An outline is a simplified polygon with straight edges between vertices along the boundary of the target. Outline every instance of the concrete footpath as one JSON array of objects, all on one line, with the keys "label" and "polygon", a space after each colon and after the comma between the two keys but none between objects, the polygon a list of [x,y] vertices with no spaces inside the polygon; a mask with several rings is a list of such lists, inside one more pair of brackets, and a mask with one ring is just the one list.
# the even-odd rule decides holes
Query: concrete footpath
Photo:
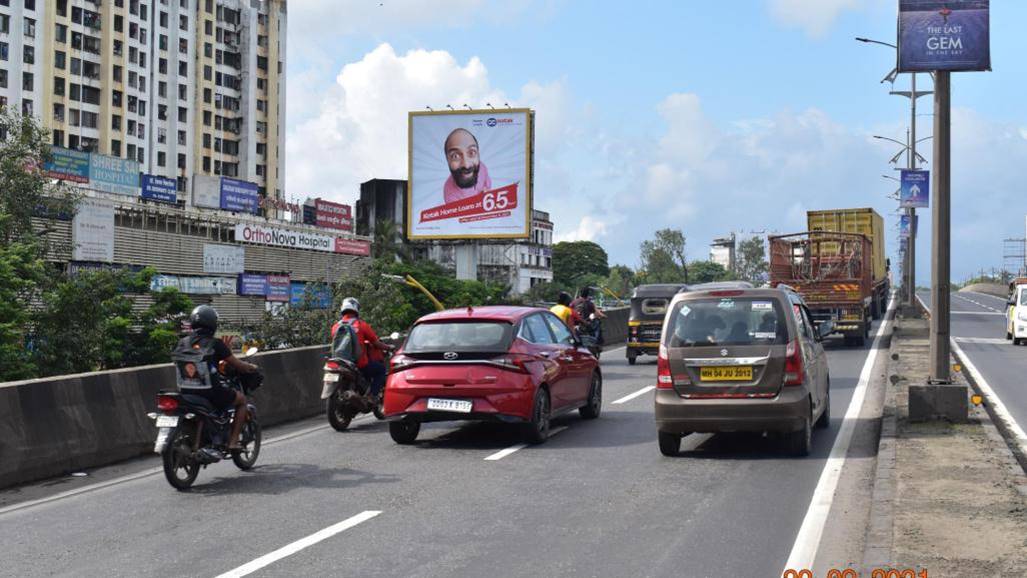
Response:
[{"label": "concrete footpath", "polygon": [[[891,345],[886,394],[871,513],[864,557],[864,574],[869,576],[874,569],[925,570],[931,578],[976,576],[1019,577],[1027,576],[1027,478],[983,408],[971,406],[969,422],[959,424],[940,421],[914,423],[908,420],[907,386],[927,382],[929,364],[928,320],[898,317]],[[967,382],[961,373],[953,373],[955,380]]]}]

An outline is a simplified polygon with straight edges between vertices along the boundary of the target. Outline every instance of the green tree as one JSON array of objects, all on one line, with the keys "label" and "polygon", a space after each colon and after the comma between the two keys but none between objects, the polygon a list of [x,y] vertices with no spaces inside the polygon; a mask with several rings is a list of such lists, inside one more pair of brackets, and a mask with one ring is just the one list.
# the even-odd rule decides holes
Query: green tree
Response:
[{"label": "green tree", "polygon": [[641,245],[641,252],[640,257],[645,283],[685,283],[689,282],[685,251],[686,245],[686,238],[680,230],[674,229],[663,229],[656,232],[653,240],[644,241]]},{"label": "green tree", "polygon": [[728,280],[732,278],[731,274],[720,264],[712,261],[693,261],[690,265],[689,273],[691,283],[695,284]]},{"label": "green tree", "polygon": [[763,237],[752,237],[746,240],[739,242],[737,250],[737,272],[740,279],[759,285],[765,282],[769,267],[766,257],[766,249]]},{"label": "green tree", "polygon": [[636,284],[636,274],[630,267],[618,264],[610,267],[610,272],[604,283],[606,287],[616,293],[623,299],[629,298],[633,288]]},{"label": "green tree", "polygon": [[410,261],[410,254],[407,247],[403,241],[403,232],[399,226],[392,220],[379,220],[375,225],[374,237],[372,247],[372,255],[376,258],[390,258],[394,260]]},{"label": "green tree", "polygon": [[0,382],[35,377],[35,364],[29,347],[28,332],[31,321],[31,317],[28,307],[28,301],[46,275],[45,267],[42,261],[38,258],[36,249],[33,245],[24,243],[16,243],[4,246],[0,244]]},{"label": "green tree", "polygon": [[590,241],[557,242],[553,247],[552,264],[554,279],[553,284],[564,290],[572,290],[584,286],[590,286],[607,277],[610,273],[607,252],[599,245]]},{"label": "green tree", "polygon": [[[180,336],[183,321],[187,318],[194,305],[189,297],[172,287],[164,287],[159,291],[151,293],[154,303],[136,317],[134,324],[136,329],[132,334],[124,362],[125,365],[142,365],[166,362],[170,361],[170,353]],[[143,294],[149,291],[150,281],[157,271],[151,267],[135,275],[126,274],[121,289]]]}]

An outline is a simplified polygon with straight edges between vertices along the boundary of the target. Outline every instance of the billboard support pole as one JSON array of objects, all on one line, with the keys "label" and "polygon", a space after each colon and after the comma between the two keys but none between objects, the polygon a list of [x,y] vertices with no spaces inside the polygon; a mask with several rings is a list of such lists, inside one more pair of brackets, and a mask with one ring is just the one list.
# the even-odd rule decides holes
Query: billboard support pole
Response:
[{"label": "billboard support pole", "polygon": [[936,71],[934,97],[934,191],[935,200],[932,206],[932,284],[930,325],[931,383],[951,383],[949,370],[950,348],[950,180],[951,159],[950,76],[950,71]]},{"label": "billboard support pole", "polygon": [[[910,236],[908,240],[906,262],[908,267],[906,284],[907,286],[906,305],[911,306],[915,303],[916,295],[916,247],[917,233],[916,208],[910,208]],[[917,134],[916,128],[917,114],[917,75],[914,71],[911,75],[911,84],[910,93],[911,107],[909,168],[915,170],[917,166],[916,152]]]}]

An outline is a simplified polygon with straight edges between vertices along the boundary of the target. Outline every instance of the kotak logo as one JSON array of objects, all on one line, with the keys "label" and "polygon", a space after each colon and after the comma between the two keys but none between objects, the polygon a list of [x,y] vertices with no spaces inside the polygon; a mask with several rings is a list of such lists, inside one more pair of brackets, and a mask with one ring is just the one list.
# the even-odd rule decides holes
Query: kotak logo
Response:
[{"label": "kotak logo", "polygon": [[486,123],[489,127],[493,127],[497,125],[497,120],[494,118],[489,118]]}]

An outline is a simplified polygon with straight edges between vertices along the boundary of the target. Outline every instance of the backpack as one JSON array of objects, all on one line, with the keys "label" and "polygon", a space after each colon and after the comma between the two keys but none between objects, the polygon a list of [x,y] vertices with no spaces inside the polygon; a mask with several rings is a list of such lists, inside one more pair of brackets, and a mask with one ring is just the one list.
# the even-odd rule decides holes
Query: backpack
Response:
[{"label": "backpack", "polygon": [[590,300],[579,297],[573,305],[573,309],[584,322],[589,322],[589,317],[594,311],[594,306]]},{"label": "backpack", "polygon": [[180,390],[210,389],[213,384],[213,377],[211,371],[211,362],[214,353],[213,344],[213,337],[193,334],[181,339],[172,353],[171,357],[176,369],[176,383]]},{"label": "backpack", "polygon": [[354,326],[355,319],[347,321],[340,321],[337,326],[331,349],[332,358],[345,360],[356,364],[363,355],[363,345]]}]

